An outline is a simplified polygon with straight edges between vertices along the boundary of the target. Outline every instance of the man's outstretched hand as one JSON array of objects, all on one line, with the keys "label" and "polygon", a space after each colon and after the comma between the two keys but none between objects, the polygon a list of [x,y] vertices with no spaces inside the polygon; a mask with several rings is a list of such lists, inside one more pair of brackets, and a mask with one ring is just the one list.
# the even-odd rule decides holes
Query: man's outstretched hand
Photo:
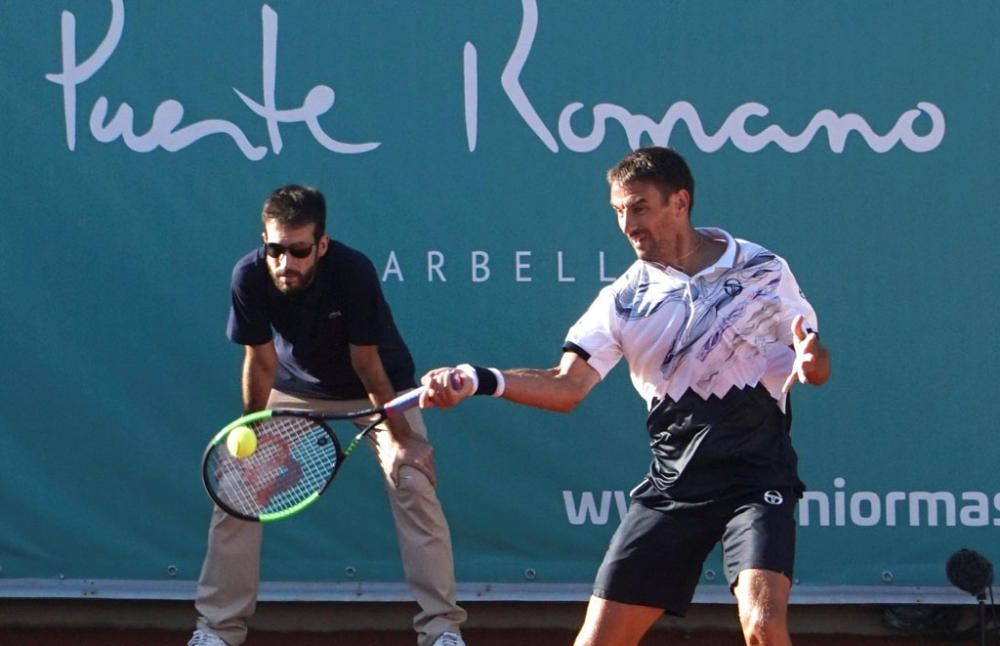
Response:
[{"label": "man's outstretched hand", "polygon": [[421,384],[426,387],[418,402],[421,408],[428,408],[435,407],[445,409],[453,407],[461,401],[474,393],[475,387],[473,377],[454,367],[443,367],[434,369],[426,373],[421,379]]},{"label": "man's outstretched hand", "polygon": [[782,390],[783,394],[789,392],[796,381],[806,384],[821,385],[827,381],[830,371],[830,363],[829,352],[819,341],[818,334],[810,329],[804,327],[804,319],[803,315],[797,315],[791,325],[795,357],[792,369],[785,381]]}]

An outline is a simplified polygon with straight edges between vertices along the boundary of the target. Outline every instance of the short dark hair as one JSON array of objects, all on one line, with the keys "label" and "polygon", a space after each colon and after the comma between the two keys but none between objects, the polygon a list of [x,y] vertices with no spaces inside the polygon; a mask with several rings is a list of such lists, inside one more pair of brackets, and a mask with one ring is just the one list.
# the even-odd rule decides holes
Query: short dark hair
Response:
[{"label": "short dark hair", "polygon": [[315,224],[315,240],[319,240],[325,233],[326,209],[325,198],[319,190],[313,187],[290,184],[274,190],[264,202],[261,218],[264,225],[269,220],[275,220],[284,225],[295,228],[307,225],[311,223]]},{"label": "short dark hair", "polygon": [[693,210],[695,189],[694,178],[686,162],[680,154],[670,148],[654,146],[637,149],[628,154],[606,173],[608,184],[624,184],[634,181],[651,182],[659,187],[665,198],[680,189],[687,190],[690,196],[689,213]]}]

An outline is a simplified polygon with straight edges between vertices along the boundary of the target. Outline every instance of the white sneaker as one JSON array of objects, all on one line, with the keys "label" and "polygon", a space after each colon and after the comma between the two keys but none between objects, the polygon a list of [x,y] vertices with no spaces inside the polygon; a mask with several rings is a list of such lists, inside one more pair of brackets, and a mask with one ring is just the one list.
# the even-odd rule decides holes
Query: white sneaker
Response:
[{"label": "white sneaker", "polygon": [[187,645],[188,646],[228,646],[224,640],[214,634],[198,629],[193,634]]},{"label": "white sneaker", "polygon": [[443,632],[432,645],[434,646],[467,646],[460,635],[452,632]]}]

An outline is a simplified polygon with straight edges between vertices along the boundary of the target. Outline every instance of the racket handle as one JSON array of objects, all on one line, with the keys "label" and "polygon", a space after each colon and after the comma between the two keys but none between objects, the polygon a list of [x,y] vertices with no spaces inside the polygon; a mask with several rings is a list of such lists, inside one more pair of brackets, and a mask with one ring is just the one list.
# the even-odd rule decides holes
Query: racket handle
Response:
[{"label": "racket handle", "polygon": [[420,396],[424,393],[425,387],[420,386],[387,402],[384,406],[385,411],[388,417],[393,418],[412,408],[418,404]]},{"label": "racket handle", "polygon": [[[412,408],[418,404],[420,396],[426,391],[426,386],[420,386],[387,402],[383,407],[388,417],[393,418]],[[462,386],[460,379],[456,373],[451,376],[450,382],[453,388],[458,389]]]}]

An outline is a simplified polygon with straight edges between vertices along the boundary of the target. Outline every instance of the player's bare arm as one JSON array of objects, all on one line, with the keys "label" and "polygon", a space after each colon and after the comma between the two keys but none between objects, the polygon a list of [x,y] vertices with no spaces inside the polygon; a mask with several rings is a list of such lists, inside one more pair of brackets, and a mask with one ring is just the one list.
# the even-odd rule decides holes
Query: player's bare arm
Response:
[{"label": "player's bare arm", "polygon": [[279,361],[272,341],[259,345],[245,345],[245,354],[241,379],[244,414],[265,409],[271,389],[273,385]]},{"label": "player's bare arm", "polygon": [[792,370],[788,376],[783,387],[783,392],[788,392],[797,380],[800,384],[823,385],[829,378],[831,367],[830,352],[820,341],[817,332],[805,328],[803,315],[797,315],[792,323],[793,347],[795,354],[795,358]]},{"label": "player's bare arm", "polygon": [[[559,366],[548,369],[522,368],[501,371],[503,384],[500,396],[516,403],[558,412],[569,412],[577,406],[600,380],[600,374],[575,353],[563,353]],[[427,389],[421,399],[421,407],[450,408],[475,392],[477,387],[476,380],[469,375],[467,371],[454,367],[446,367],[429,371],[421,380]]]}]

